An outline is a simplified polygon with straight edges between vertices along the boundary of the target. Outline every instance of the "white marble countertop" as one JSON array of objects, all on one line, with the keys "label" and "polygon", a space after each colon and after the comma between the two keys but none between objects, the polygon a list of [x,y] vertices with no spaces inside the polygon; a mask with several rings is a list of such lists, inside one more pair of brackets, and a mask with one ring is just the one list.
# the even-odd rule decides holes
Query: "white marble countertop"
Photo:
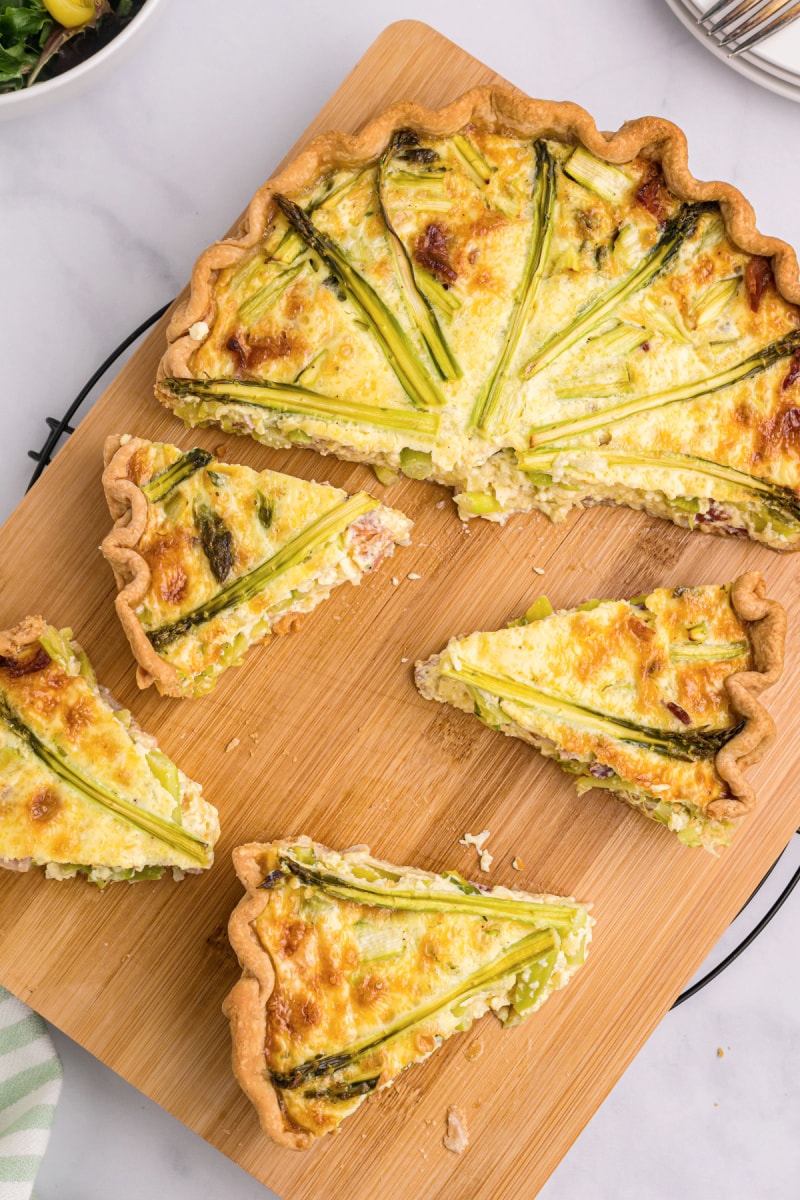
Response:
[{"label": "white marble countertop", "polygon": [[[122,66],[82,94],[45,113],[0,125],[0,332],[6,384],[0,399],[3,421],[0,515],[8,514],[23,493],[32,465],[24,453],[43,442],[45,415],[59,415],[87,377],[123,336],[182,287],[196,254],[229,223],[384,26],[403,17],[423,19],[533,95],[576,100],[592,112],[603,129],[645,113],[666,116],[685,128],[696,175],[730,180],[742,188],[756,208],[761,228],[800,246],[799,108],[728,70],[691,39],[661,0],[492,0],[433,0],[404,7],[389,0],[269,5],[262,0],[170,0],[146,39]],[[800,956],[800,891],[755,945],[709,988],[667,1017],[540,1194],[545,1200],[783,1200],[800,1194]],[[133,1200],[149,1194],[183,1200],[268,1198],[272,1194],[60,1034],[55,1035],[65,1066],[64,1091],[37,1190],[42,1200]],[[754,907],[800,860],[794,844]]]}]

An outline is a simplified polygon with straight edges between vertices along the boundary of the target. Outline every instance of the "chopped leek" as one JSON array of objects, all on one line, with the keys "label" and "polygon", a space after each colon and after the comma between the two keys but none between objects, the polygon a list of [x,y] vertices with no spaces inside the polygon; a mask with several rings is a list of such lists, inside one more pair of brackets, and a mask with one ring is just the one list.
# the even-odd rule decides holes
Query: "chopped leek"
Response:
[{"label": "chopped leek", "polygon": [[308,259],[282,272],[269,282],[260,288],[239,306],[237,317],[249,325],[259,322],[275,304],[308,264]]},{"label": "chopped leek", "polygon": [[337,538],[356,520],[378,506],[378,501],[365,493],[359,492],[349,497],[313,521],[281,547],[276,553],[243,575],[233,579],[224,586],[203,605],[193,610],[175,622],[147,631],[147,637],[157,652],[161,652],[174,641],[229,609],[245,604],[273,584],[275,580],[292,568],[308,560],[312,554]]},{"label": "chopped leek", "polygon": [[704,204],[690,204],[684,206],[666,225],[656,245],[646,253],[630,273],[584,306],[570,323],[549,338],[523,369],[523,378],[529,379],[543,370],[605,320],[634,293],[646,287],[673,261],[684,242],[694,233],[700,216],[709,207]]},{"label": "chopped leek", "polygon": [[432,455],[428,452],[405,448],[400,453],[399,459],[401,472],[408,477],[413,479],[422,480],[427,478],[432,469]]},{"label": "chopped leek", "polygon": [[749,650],[749,644],[745,641],[715,644],[714,643],[690,641],[686,643],[671,645],[669,651],[670,660],[674,663],[687,662],[720,662],[733,660],[747,654]]},{"label": "chopped leek", "polygon": [[737,276],[715,282],[698,296],[692,308],[692,321],[694,328],[699,328],[718,319],[729,305],[738,289],[741,281]]},{"label": "chopped leek", "polygon": [[426,372],[405,332],[394,315],[368,282],[353,266],[341,248],[330,238],[316,228],[302,208],[284,196],[276,195],[275,202],[305,242],[323,262],[343,287],[354,306],[362,316],[406,393],[414,404],[423,407],[442,406],[444,398],[435,383]]},{"label": "chopped leek", "polygon": [[169,466],[152,477],[141,489],[147,500],[154,504],[160,502],[176,486],[196,471],[206,466],[213,458],[212,454],[199,448],[194,448],[183,455]]},{"label": "chopped leek", "polygon": [[485,492],[468,491],[460,493],[457,497],[457,501],[460,512],[465,512],[471,515],[484,515],[496,512],[502,511],[502,505],[493,494]]},{"label": "chopped leek", "polygon": [[392,486],[398,482],[399,476],[395,470],[378,464],[373,464],[372,469],[378,481],[384,486]]},{"label": "chopped leek", "polygon": [[647,296],[642,303],[643,315],[649,326],[667,338],[679,344],[691,344],[691,340],[686,331],[677,313],[671,315],[651,297]]},{"label": "chopped leek", "polygon": [[555,199],[555,164],[545,142],[541,140],[535,144],[536,162],[532,198],[532,225],[526,260],[522,276],[516,291],[501,350],[490,375],[477,397],[471,419],[472,426],[482,430],[492,427],[500,431],[512,424],[514,415],[503,401],[502,392],[511,363],[534,307],[548,254],[552,234]]},{"label": "chopped leek", "polygon": [[440,668],[442,676],[459,681],[466,686],[484,691],[495,697],[538,710],[557,720],[575,724],[598,736],[610,737],[685,761],[693,761],[713,757],[739,728],[705,729],[676,732],[665,729],[661,730],[639,725],[623,718],[602,713],[530,684],[511,678],[483,671],[463,663],[457,668],[446,664]]},{"label": "chopped leek", "polygon": [[91,777],[69,760],[60,748],[52,748],[29,727],[14,709],[6,695],[0,692],[0,718],[22,742],[26,744],[39,761],[63,783],[91,804],[169,847],[173,851],[184,855],[201,866],[209,866],[212,848],[198,837],[174,823],[146,809],[139,803],[129,800]]},{"label": "chopped leek", "polygon": [[534,428],[531,432],[531,447],[603,428],[632,416],[728,388],[744,380],[762,373],[787,357],[791,357],[800,350],[800,331],[795,330],[751,355],[743,361],[703,378],[647,395],[636,397],[630,400],[584,416],[565,419]]},{"label": "chopped leek", "polygon": [[480,186],[488,184],[497,168],[490,165],[468,136],[457,134],[451,139],[451,146],[461,164],[474,181]]},{"label": "chopped leek", "polygon": [[165,379],[160,382],[174,395],[180,397],[196,397],[203,401],[245,405],[327,421],[331,420],[371,426],[414,435],[427,440],[435,437],[439,423],[439,414],[409,410],[380,408],[350,400],[327,396],[295,384],[276,383],[271,381],[245,382],[229,379],[203,380],[179,379]]},{"label": "chopped leek", "polygon": [[580,145],[572,153],[564,166],[564,172],[576,182],[594,192],[602,199],[610,203],[621,203],[625,199],[633,185],[631,178],[621,169],[597,158]]},{"label": "chopped leek", "polygon": [[420,292],[447,317],[452,317],[457,310],[463,306],[456,295],[425,269],[420,267],[415,272],[416,281]]}]

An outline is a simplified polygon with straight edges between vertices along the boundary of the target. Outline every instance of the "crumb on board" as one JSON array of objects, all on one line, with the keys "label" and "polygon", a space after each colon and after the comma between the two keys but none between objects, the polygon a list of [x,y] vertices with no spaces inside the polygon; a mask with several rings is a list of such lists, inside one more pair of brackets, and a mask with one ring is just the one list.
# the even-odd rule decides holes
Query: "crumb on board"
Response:
[{"label": "crumb on board", "polygon": [[444,500],[440,500],[435,504],[435,508],[440,511],[444,509],[445,505],[445,501]]},{"label": "crumb on board", "polygon": [[461,1109],[455,1105],[448,1106],[446,1117],[447,1125],[446,1133],[443,1138],[443,1144],[446,1149],[457,1154],[461,1153],[467,1148],[469,1140],[466,1119]]},{"label": "crumb on board", "polygon": [[476,835],[465,833],[463,838],[459,840],[459,844],[474,847],[478,856],[479,865],[479,869],[484,872],[488,872],[493,861],[493,857],[484,846],[490,835],[490,831],[487,829]]},{"label": "crumb on board", "polygon": [[493,861],[493,857],[488,850],[483,849],[480,853],[479,858],[479,869],[483,872],[488,872],[490,869]]},{"label": "crumb on board", "polygon": [[260,735],[258,731],[254,731],[249,733],[249,737],[252,741],[257,743],[259,741]]},{"label": "crumb on board", "polygon": [[408,657],[402,657],[400,661],[404,664],[408,662]]},{"label": "crumb on board", "polygon": [[391,582],[394,587],[399,586],[399,580],[396,576],[392,576],[394,577],[391,577]]},{"label": "crumb on board", "polygon": [[234,737],[229,741],[225,747],[225,753],[229,753],[236,749],[240,743],[240,739],[238,737]]},{"label": "crumb on board", "polygon": [[545,573],[543,568],[536,566],[532,568],[534,573],[541,576]]},{"label": "crumb on board", "polygon": [[512,866],[514,870],[521,871],[524,869],[524,864],[519,858],[515,856],[512,861]]},{"label": "crumb on board", "polygon": [[407,579],[413,581],[421,579],[421,575],[415,572],[407,573]]},{"label": "crumb on board", "polygon": [[464,1056],[467,1061],[474,1061],[483,1053],[483,1043],[481,1039],[476,1039],[465,1049]]},{"label": "crumb on board", "polygon": [[717,1049],[716,1054],[719,1059],[724,1058],[725,1054],[724,1048],[720,1046]]}]

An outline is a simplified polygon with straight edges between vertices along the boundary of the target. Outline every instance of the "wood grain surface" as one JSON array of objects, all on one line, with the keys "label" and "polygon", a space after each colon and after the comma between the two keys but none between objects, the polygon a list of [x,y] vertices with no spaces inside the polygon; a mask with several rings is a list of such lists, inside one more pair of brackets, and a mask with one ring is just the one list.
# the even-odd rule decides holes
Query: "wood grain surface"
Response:
[{"label": "wood grain surface", "polygon": [[[163,321],[97,404],[0,533],[0,621],[5,628],[32,611],[74,628],[103,681],[203,787],[220,812],[223,830],[214,869],[204,877],[97,888],[0,871],[0,982],[287,1200],[352,1200],[352,1195],[463,1200],[533,1197],[800,823],[800,796],[794,778],[800,723],[796,638],[800,560],[734,540],[692,534],[625,510],[594,509],[556,527],[540,516],[514,517],[503,529],[477,521],[463,527],[444,489],[408,481],[384,490],[367,470],[302,451],[272,451],[243,439],[224,438],[230,459],[372,491],[415,518],[414,542],[357,589],[343,587],[293,635],[251,653],[244,668],[229,671],[210,698],[171,701],[136,689],[133,662],[113,609],[114,582],[97,548],[109,525],[100,485],[102,439],[112,431],[216,448],[224,441],[219,431],[188,431],[152,399],[152,382],[164,341]],[[267,1143],[230,1073],[228,1028],[219,1007],[239,972],[224,930],[240,893],[229,855],[238,842],[304,833],[337,848],[365,841],[378,856],[435,870],[454,868],[474,877],[477,857],[458,838],[489,828],[493,882],[576,895],[594,903],[595,939],[586,969],[531,1020],[506,1032],[489,1016],[362,1107],[338,1134],[303,1155]],[[412,684],[413,660],[439,650],[453,633],[500,627],[545,590],[557,608],[597,596],[628,596],[660,586],[727,581],[755,567],[790,612],[790,651],[784,681],[766,696],[780,733],[768,760],[752,772],[761,804],[722,859],[683,847],[667,833],[598,791],[578,800],[570,779],[525,745],[487,731],[471,717],[422,700]],[[404,21],[386,29],[314,122],[308,135],[335,126],[352,132],[392,102],[408,98],[439,107],[473,85],[503,81],[425,25]],[[442,1148],[446,1108],[456,1101],[468,1117],[471,1145],[460,1157]]]}]

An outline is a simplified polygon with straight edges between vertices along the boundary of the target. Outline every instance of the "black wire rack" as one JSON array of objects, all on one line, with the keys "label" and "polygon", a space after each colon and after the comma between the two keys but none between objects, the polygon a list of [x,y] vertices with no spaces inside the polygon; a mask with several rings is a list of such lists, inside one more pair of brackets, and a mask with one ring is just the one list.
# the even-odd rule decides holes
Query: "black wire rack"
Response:
[{"label": "black wire rack", "polygon": [[[168,302],[140,324],[109,354],[80,390],[61,418],[47,417],[46,422],[49,431],[40,450],[29,450],[28,454],[36,463],[28,485],[28,491],[39,478],[56,453],[63,438],[74,432],[73,420],[94,389],[120,357],[165,313],[171,302]],[[720,975],[741,956],[771,922],[789,898],[800,880],[800,867],[798,867],[758,921],[719,962],[683,991],[673,1003],[672,1008],[676,1008],[695,995]],[[753,892],[734,920],[739,919],[767,882],[784,857],[789,847],[787,846]]]}]

